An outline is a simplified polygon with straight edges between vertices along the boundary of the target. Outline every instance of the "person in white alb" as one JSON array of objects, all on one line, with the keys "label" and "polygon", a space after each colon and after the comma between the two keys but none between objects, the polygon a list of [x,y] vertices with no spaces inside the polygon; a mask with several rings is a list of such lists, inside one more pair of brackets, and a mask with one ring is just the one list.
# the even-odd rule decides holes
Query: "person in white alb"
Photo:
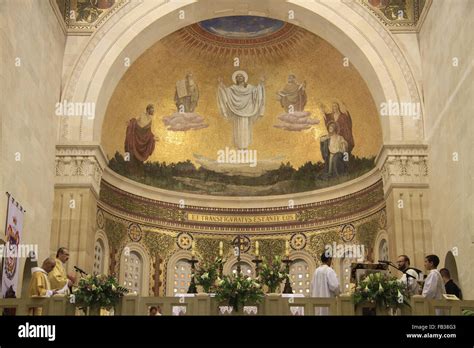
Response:
[{"label": "person in white alb", "polygon": [[398,281],[406,286],[410,296],[415,295],[419,295],[419,286],[417,282],[418,278],[418,273],[412,268],[410,268],[410,258],[406,255],[401,255],[398,257],[397,264],[398,268],[403,274],[401,278]]},{"label": "person in white alb", "polygon": [[[339,285],[339,281],[337,277],[336,272],[330,267],[332,262],[332,257],[325,252],[321,255],[321,259],[322,265],[315,270],[311,284],[311,296],[314,297],[325,298],[329,298],[337,296],[340,292]],[[329,315],[329,307],[315,307],[315,315]]]},{"label": "person in white alb", "polygon": [[[444,283],[440,272],[436,269],[440,261],[438,256],[434,255],[429,255],[425,257],[424,265],[427,271],[429,271],[427,278],[425,280],[423,288],[422,295],[428,299],[436,299],[438,300],[443,298],[443,294],[446,294]],[[443,309],[435,309],[436,315],[443,315]]]}]

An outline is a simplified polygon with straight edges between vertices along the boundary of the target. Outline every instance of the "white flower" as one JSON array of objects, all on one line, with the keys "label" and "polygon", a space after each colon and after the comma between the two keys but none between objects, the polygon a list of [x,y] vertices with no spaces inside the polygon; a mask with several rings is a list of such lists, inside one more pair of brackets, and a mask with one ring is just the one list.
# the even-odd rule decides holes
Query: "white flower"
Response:
[{"label": "white flower", "polygon": [[111,291],[116,291],[116,287],[112,284],[111,289],[113,290]]},{"label": "white flower", "polygon": [[93,284],[91,287],[92,290],[96,290],[97,287]]},{"label": "white flower", "polygon": [[208,272],[205,272],[201,277],[202,279],[206,279],[210,277],[209,276]]}]

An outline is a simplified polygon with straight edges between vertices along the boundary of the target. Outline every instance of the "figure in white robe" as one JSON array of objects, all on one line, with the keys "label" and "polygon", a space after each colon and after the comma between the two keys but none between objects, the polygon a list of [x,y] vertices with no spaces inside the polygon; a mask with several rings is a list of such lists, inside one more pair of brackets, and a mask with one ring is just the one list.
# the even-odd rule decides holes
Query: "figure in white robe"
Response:
[{"label": "figure in white robe", "polygon": [[[335,271],[331,267],[324,263],[315,270],[311,284],[311,297],[332,298],[340,294],[339,282]],[[315,307],[315,315],[329,315],[329,307]]]},{"label": "figure in white robe", "polygon": [[259,84],[256,87],[247,83],[248,79],[248,74],[244,71],[237,71],[231,76],[234,84],[229,87],[224,86],[221,78],[219,78],[218,93],[218,107],[222,116],[227,119],[230,119],[233,123],[233,132],[234,146],[239,149],[247,149],[252,141],[252,126],[255,121],[264,114],[265,96],[264,80],[262,77]]},{"label": "figure in white robe", "polygon": [[[422,295],[428,299],[434,299],[439,300],[443,298],[443,294],[446,294],[444,282],[440,273],[437,269],[432,269],[425,280],[423,288]],[[435,310],[435,315],[444,315],[444,310],[439,308]]]}]

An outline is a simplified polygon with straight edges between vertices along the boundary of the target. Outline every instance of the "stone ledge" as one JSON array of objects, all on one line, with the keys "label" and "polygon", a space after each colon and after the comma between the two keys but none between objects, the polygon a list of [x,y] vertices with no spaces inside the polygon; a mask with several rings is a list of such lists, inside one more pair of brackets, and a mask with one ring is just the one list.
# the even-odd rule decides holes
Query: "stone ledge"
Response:
[{"label": "stone ledge", "polygon": [[90,187],[97,197],[100,191],[100,183],[103,171],[106,165],[106,156],[100,144],[90,143],[76,145],[62,144],[56,146],[55,187]]},{"label": "stone ledge", "polygon": [[388,144],[382,146],[376,159],[376,166],[380,171],[382,175],[385,196],[387,196],[394,187],[405,188],[409,187],[418,188],[428,188],[429,184],[428,179],[428,145],[424,144]]}]

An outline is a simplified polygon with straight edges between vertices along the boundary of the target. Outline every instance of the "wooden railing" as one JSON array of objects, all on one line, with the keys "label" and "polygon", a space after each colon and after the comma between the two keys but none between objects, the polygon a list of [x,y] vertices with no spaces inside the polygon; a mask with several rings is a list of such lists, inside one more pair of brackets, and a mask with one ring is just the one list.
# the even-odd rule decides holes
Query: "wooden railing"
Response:
[{"label": "wooden railing", "polygon": [[[362,305],[355,307],[350,296],[345,295],[335,298],[319,298],[268,296],[260,303],[253,305],[249,304],[238,312],[229,312],[229,308],[224,304],[219,304],[216,299],[205,294],[199,294],[193,297],[151,297],[125,296],[114,311],[112,315],[148,315],[150,306],[159,306],[163,315],[227,315],[231,314],[252,315],[314,315],[316,307],[327,307],[330,315],[361,315],[366,314],[376,307],[372,304]],[[0,299],[0,315],[31,315],[41,313],[41,315],[78,315],[83,312],[77,309],[75,304],[71,304],[66,297],[58,295],[48,298]],[[462,315],[464,310],[474,311],[474,300],[455,301],[449,300],[427,300],[421,296],[413,296],[411,300],[411,307],[405,307],[395,314],[400,315],[434,315],[441,310],[443,315]],[[377,315],[387,315],[390,311],[376,309]],[[88,312],[88,315],[99,315],[99,312]]]}]

